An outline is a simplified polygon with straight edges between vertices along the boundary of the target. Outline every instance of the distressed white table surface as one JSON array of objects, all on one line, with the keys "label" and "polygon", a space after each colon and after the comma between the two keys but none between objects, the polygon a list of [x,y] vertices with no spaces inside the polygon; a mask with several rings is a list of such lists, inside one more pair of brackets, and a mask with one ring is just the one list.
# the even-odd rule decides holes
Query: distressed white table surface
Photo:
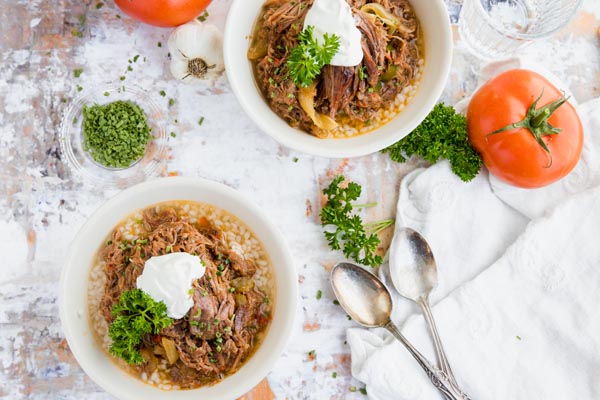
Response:
[{"label": "distressed white table surface", "polygon": [[[169,139],[170,157],[165,174],[206,177],[238,189],[266,210],[287,238],[298,269],[301,295],[294,334],[286,351],[267,380],[278,399],[318,399],[363,398],[360,393],[350,393],[350,386],[363,387],[350,377],[350,362],[344,330],[352,324],[340,308],[334,305],[327,272],[342,255],[330,252],[322,237],[317,215],[320,207],[320,188],[339,172],[362,184],[369,200],[380,204],[368,212],[367,219],[393,216],[400,178],[420,162],[399,165],[389,161],[387,155],[377,154],[349,160],[330,160],[297,153],[282,147],[258,129],[242,111],[224,78],[198,87],[174,82],[169,73],[166,43],[170,30],[142,25],[121,14],[110,0],[97,10],[96,1],[54,0],[0,0],[0,255],[0,397],[8,399],[108,399],[112,398],[86,377],[71,354],[62,333],[57,308],[58,281],[63,259],[71,240],[89,215],[115,192],[82,185],[71,174],[61,158],[57,139],[59,122],[69,101],[76,95],[76,84],[92,87],[116,81],[128,66],[127,60],[138,53],[147,60],[138,60],[126,81],[148,89],[166,110],[177,137]],[[580,103],[600,94],[600,55],[598,34],[600,1],[587,0],[571,25],[549,39],[528,48],[525,53],[568,83]],[[481,63],[464,51],[457,36],[453,67],[442,100],[451,104],[472,93]],[[231,0],[215,0],[209,9],[209,21],[222,28]],[[448,6],[454,24],[460,7],[453,3]],[[74,79],[72,70],[83,67],[81,78]],[[316,360],[309,360],[307,352],[316,349]],[[175,98],[176,104],[168,109],[167,98]],[[80,26],[79,15],[86,15],[86,25]],[[72,35],[74,28],[82,31],[82,38]],[[324,291],[322,300],[315,299],[318,289]],[[389,232],[384,233],[383,248],[389,240]],[[200,127],[197,122],[201,116],[206,118]],[[168,94],[160,98],[160,89]]]}]

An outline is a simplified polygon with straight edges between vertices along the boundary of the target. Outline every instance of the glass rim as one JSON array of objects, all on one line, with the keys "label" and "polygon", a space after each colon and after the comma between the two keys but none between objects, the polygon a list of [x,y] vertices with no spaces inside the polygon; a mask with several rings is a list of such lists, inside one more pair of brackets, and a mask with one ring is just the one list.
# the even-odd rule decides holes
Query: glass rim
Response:
[{"label": "glass rim", "polygon": [[484,10],[480,0],[464,0],[466,1],[474,1],[478,10],[483,13],[485,21],[491,28],[499,34],[510,39],[525,40],[534,40],[549,36],[561,30],[571,23],[583,3],[583,0],[575,0],[575,4],[570,16],[566,19],[564,23],[550,30],[540,33],[535,34],[519,33],[508,33],[503,31],[495,24],[493,22],[488,13]]}]

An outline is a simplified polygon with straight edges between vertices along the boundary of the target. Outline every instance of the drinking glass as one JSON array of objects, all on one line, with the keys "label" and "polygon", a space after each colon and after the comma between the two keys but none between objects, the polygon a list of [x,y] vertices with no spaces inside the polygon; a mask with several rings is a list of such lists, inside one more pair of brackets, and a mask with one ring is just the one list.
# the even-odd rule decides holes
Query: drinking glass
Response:
[{"label": "drinking glass", "polygon": [[577,12],[582,0],[464,0],[459,19],[459,32],[461,39],[469,50],[476,55],[485,58],[502,58],[508,56],[535,40],[548,36],[566,26]]}]

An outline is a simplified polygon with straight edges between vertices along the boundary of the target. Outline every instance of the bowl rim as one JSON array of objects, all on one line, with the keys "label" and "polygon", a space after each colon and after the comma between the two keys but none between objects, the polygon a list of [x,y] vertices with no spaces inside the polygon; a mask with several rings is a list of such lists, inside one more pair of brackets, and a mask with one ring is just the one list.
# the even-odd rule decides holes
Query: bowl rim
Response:
[{"label": "bowl rim", "polygon": [[[411,109],[411,119],[391,134],[377,135],[377,131],[391,124],[403,111],[393,119],[375,130],[365,134],[349,138],[339,139],[319,139],[308,133],[289,126],[266,105],[268,110],[286,125],[273,126],[274,119],[266,119],[256,113],[258,99],[265,104],[264,98],[253,78],[250,83],[238,73],[244,67],[238,58],[239,46],[236,48],[236,40],[242,35],[245,41],[252,36],[252,32],[242,32],[237,21],[242,18],[247,18],[246,8],[259,2],[263,4],[265,0],[233,0],[227,16],[224,35],[224,58],[228,80],[237,99],[244,111],[261,130],[288,148],[312,155],[333,158],[359,157],[377,152],[393,144],[407,135],[421,123],[436,104],[444,89],[451,68],[453,44],[451,24],[447,9],[443,0],[433,0],[428,2],[427,7],[428,11],[435,15],[437,28],[443,33],[438,36],[442,50],[436,57],[440,57],[436,64],[436,73],[433,77],[434,83],[428,90],[418,109]],[[417,93],[422,90],[423,82],[417,85]],[[426,50],[425,63],[426,70],[429,57]],[[250,93],[250,85],[259,96]],[[427,37],[424,43],[427,49]],[[414,97],[408,104],[414,103]],[[414,7],[415,0],[410,2]],[[427,36],[427,30],[422,35]],[[256,17],[252,20],[254,25]]]},{"label": "bowl rim", "polygon": [[[61,324],[66,339],[73,354],[80,366],[89,377],[107,392],[121,399],[136,399],[140,396],[135,387],[146,388],[152,399],[175,399],[186,400],[208,398],[212,400],[236,398],[248,392],[268,374],[285,350],[293,331],[297,306],[298,290],[297,271],[290,252],[282,233],[270,220],[265,212],[241,193],[227,185],[201,178],[177,177],[164,177],[141,183],[124,190],[101,205],[87,220],[77,233],[71,244],[61,272],[58,299]],[[95,228],[115,207],[136,201],[147,202],[144,196],[157,191],[163,191],[157,196],[169,196],[170,190],[177,187],[197,190],[201,194],[193,199],[166,198],[158,201],[150,201],[145,205],[130,205],[124,215],[129,215],[137,210],[163,201],[180,200],[202,201],[203,191],[208,191],[213,195],[230,201],[252,217],[254,225],[252,225],[232,210],[215,203],[204,202],[225,210],[238,218],[258,237],[257,229],[263,234],[259,239],[274,263],[272,249],[281,263],[275,266],[276,294],[277,299],[273,319],[264,342],[239,370],[213,386],[182,390],[165,391],[146,383],[122,370],[100,347],[92,348],[81,337],[81,333],[76,333],[77,329],[85,325],[90,330],[90,321],[87,309],[88,286],[86,281],[84,292],[86,297],[83,317],[77,312],[67,310],[73,301],[70,297],[78,297],[69,290],[74,268],[76,268],[78,253],[75,249],[91,235],[95,237]],[[120,386],[109,378],[116,374],[134,385]],[[115,367],[109,371],[99,369],[99,362],[110,361]],[[90,352],[101,350],[104,356],[103,360],[99,361]],[[234,385],[220,386],[235,377],[238,377]],[[252,362],[260,352],[262,361],[257,364]],[[96,253],[97,247],[88,246],[92,255]],[[281,281],[286,283],[285,290],[278,288]],[[91,265],[84,269],[88,277]],[[272,329],[277,322],[278,330]],[[251,363],[253,368],[244,368]],[[121,215],[116,221],[123,220]],[[268,343],[268,349],[263,348]]]}]

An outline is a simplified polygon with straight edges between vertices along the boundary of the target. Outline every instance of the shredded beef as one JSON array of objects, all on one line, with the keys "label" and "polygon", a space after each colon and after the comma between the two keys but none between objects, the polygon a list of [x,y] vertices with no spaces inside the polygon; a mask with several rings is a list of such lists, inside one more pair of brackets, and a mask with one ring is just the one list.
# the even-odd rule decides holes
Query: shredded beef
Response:
[{"label": "shredded beef", "polygon": [[166,358],[161,343],[161,336],[173,340],[180,358],[170,367],[169,372],[172,382],[183,388],[190,388],[212,383],[236,371],[252,352],[257,334],[269,324],[270,309],[265,307],[265,294],[254,286],[253,277],[256,271],[256,265],[225,246],[221,232],[204,220],[195,225],[182,218],[171,208],[144,210],[141,225],[145,231],[141,239],[131,242],[124,240],[118,229],[114,231],[102,254],[106,283],[100,311],[108,323],[112,321],[111,309],[124,291],[135,288],[137,278],[143,271],[145,261],[151,257],[174,252],[185,252],[199,256],[206,267],[205,276],[193,282],[192,291],[193,306],[185,317],[175,320],[173,325],[162,330],[160,335],[145,335],[140,350],[147,362],[138,369],[148,373],[156,367],[157,359]]},{"label": "shredded beef", "polygon": [[[346,0],[350,5],[362,37],[363,60],[357,67],[325,66],[317,78],[317,94],[315,100],[315,111],[335,119],[339,116],[349,118],[351,124],[360,126],[368,123],[379,109],[392,103],[400,92],[413,82],[420,58],[418,40],[420,34],[416,17],[408,0]],[[297,36],[302,31],[304,19],[314,0],[295,1],[287,0],[267,0],[263,6],[263,12],[259,18],[248,57],[254,61],[258,83],[271,108],[293,127],[298,127],[319,137],[327,137],[327,133],[316,127],[311,119],[300,106],[297,98],[298,88],[289,77],[287,62],[290,52],[298,43]],[[360,10],[366,3],[379,3],[399,21],[401,27],[394,30],[387,26],[379,19]]]}]

